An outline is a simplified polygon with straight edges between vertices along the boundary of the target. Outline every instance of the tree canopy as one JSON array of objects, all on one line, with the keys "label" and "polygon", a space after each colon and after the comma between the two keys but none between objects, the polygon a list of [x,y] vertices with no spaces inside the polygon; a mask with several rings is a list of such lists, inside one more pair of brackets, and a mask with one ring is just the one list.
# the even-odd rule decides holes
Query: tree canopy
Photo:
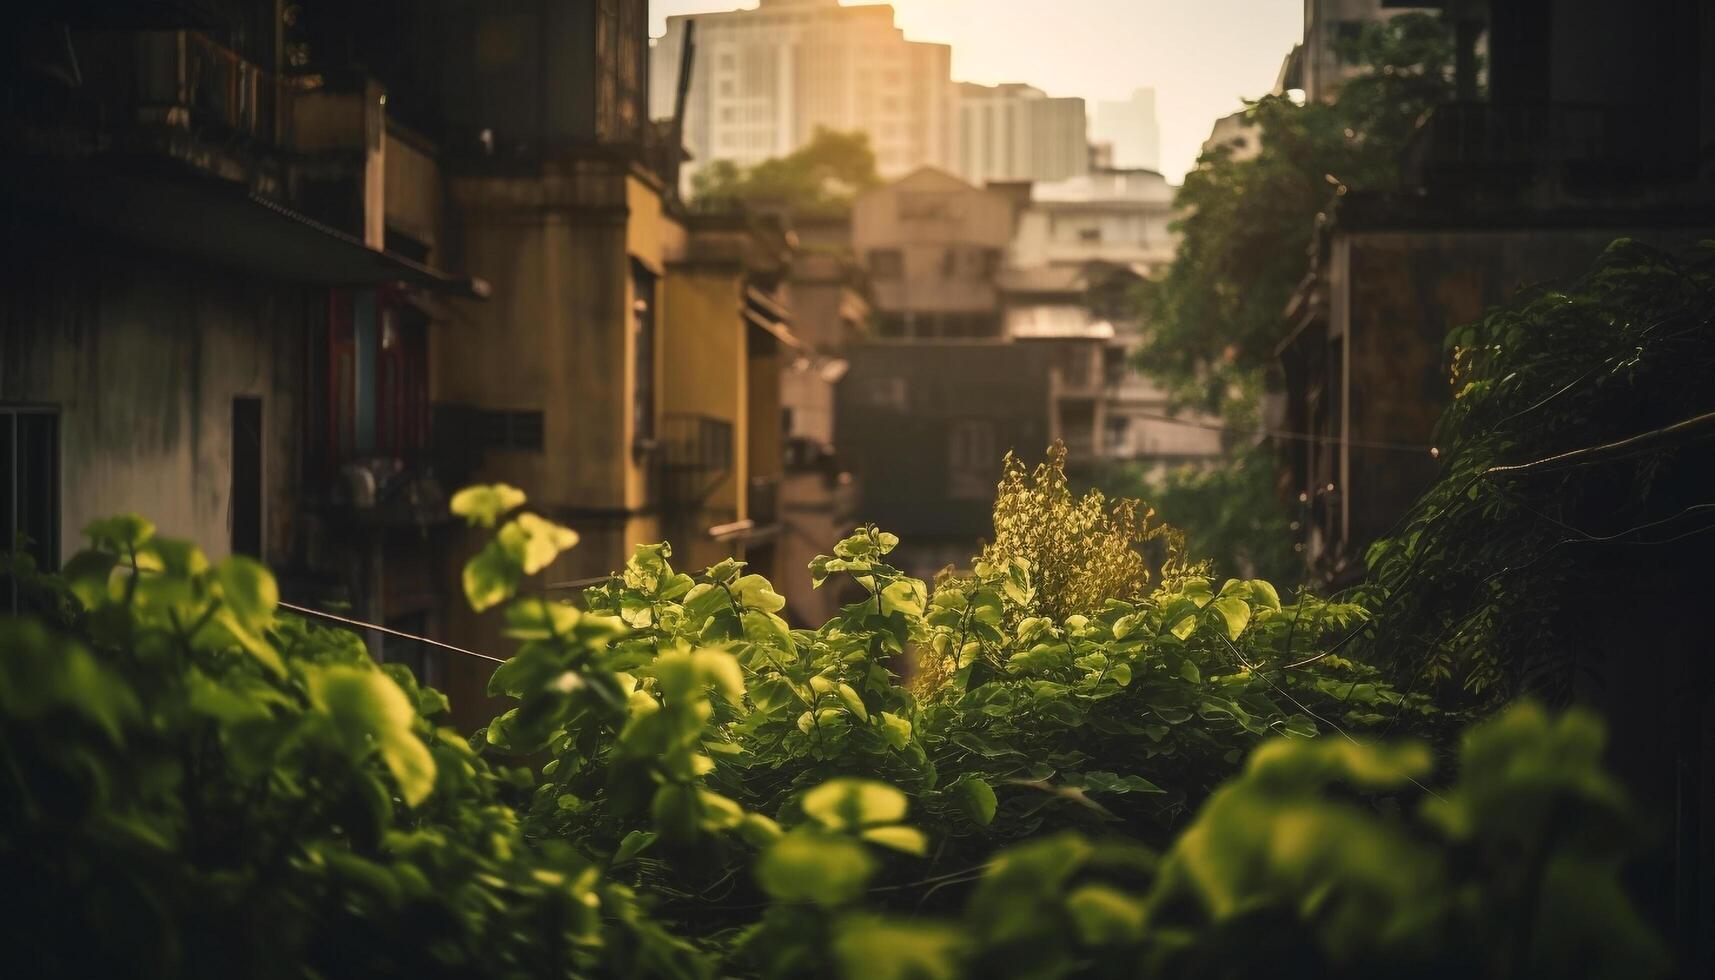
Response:
[{"label": "tree canopy", "polygon": [[1285,330],[1284,311],[1291,294],[1308,272],[1310,243],[1332,200],[1354,189],[1385,189],[1398,181],[1398,158],[1420,114],[1452,96],[1454,50],[1446,27],[1431,15],[1407,14],[1368,26],[1341,46],[1344,58],[1365,68],[1342,84],[1332,102],[1303,104],[1275,94],[1251,103],[1245,117],[1260,129],[1261,149],[1253,158],[1237,159],[1229,147],[1212,148],[1186,177],[1175,201],[1184,214],[1176,226],[1182,236],[1176,257],[1163,279],[1145,286],[1142,300],[1150,325],[1139,363],[1188,403],[1241,415],[1253,401]]},{"label": "tree canopy", "polygon": [[855,197],[879,184],[875,156],[865,132],[842,132],[819,128],[809,143],[784,157],[770,159],[746,168],[727,160],[714,160],[693,176],[691,207],[698,211],[716,213],[761,206],[782,208],[802,217],[839,216],[848,212]]}]

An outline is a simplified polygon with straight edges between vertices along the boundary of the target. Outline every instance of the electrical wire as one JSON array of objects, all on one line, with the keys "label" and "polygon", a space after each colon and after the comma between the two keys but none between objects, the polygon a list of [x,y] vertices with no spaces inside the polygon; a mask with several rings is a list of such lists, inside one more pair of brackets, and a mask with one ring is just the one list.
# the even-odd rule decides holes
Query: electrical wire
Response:
[{"label": "electrical wire", "polygon": [[1345,445],[1350,447],[1419,454],[1436,452],[1436,447],[1426,444],[1342,438],[1335,436],[1325,436],[1267,428],[1249,428],[1233,427],[1217,422],[1208,422],[1155,413],[1127,412],[1126,417],[1146,419],[1241,436],[1260,434],[1280,439],[1321,444]]},{"label": "electrical wire", "polygon": [[499,664],[507,662],[506,660],[413,634],[339,615],[282,601],[279,606],[297,613],[318,617],[350,626],[374,631],[422,643],[439,648]]}]

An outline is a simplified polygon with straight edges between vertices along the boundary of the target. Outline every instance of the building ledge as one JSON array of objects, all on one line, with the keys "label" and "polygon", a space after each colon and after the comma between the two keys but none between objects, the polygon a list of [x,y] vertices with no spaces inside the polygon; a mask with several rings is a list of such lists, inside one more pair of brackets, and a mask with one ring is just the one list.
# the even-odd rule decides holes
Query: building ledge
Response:
[{"label": "building ledge", "polygon": [[50,219],[71,220],[141,244],[286,281],[332,286],[364,286],[401,283],[468,298],[487,298],[490,285],[483,279],[455,275],[369,245],[356,237],[311,218],[237,183],[184,174],[137,175],[62,165],[54,168],[6,166],[1,191],[15,211],[35,211]]}]

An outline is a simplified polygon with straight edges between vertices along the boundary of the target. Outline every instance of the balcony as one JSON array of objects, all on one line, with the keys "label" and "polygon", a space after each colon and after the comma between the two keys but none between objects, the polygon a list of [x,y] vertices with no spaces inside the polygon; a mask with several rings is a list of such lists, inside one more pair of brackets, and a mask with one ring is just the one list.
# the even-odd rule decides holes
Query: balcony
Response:
[{"label": "balcony", "polygon": [[730,421],[705,415],[689,413],[667,413],[662,419],[659,447],[660,485],[663,503],[673,509],[683,509],[699,505],[732,474],[734,466],[734,429]]},{"label": "balcony", "polygon": [[1528,179],[1547,169],[1562,169],[1577,176],[1598,176],[1625,169],[1628,162],[1627,148],[1640,146],[1638,126],[1627,121],[1615,107],[1543,103],[1470,103],[1439,105],[1424,119],[1407,146],[1404,163],[1407,176],[1419,184],[1478,179]]},{"label": "balcony", "polygon": [[200,171],[268,191],[279,189],[281,162],[262,151],[287,143],[286,123],[289,83],[198,32],[189,30],[77,31],[71,36],[82,82],[67,99],[49,86],[34,86],[11,108],[20,117],[7,138],[24,153],[78,158],[107,153],[165,155]]}]

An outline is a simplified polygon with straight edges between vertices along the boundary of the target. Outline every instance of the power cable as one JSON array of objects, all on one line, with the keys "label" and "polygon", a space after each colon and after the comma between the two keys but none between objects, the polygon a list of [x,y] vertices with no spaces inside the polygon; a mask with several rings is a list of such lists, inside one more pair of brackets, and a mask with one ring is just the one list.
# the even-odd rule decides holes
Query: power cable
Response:
[{"label": "power cable", "polygon": [[439,648],[499,664],[507,663],[505,659],[473,651],[435,640],[351,618],[282,601],[279,606],[297,613],[318,617],[350,626],[375,631],[394,636],[415,641]]}]

